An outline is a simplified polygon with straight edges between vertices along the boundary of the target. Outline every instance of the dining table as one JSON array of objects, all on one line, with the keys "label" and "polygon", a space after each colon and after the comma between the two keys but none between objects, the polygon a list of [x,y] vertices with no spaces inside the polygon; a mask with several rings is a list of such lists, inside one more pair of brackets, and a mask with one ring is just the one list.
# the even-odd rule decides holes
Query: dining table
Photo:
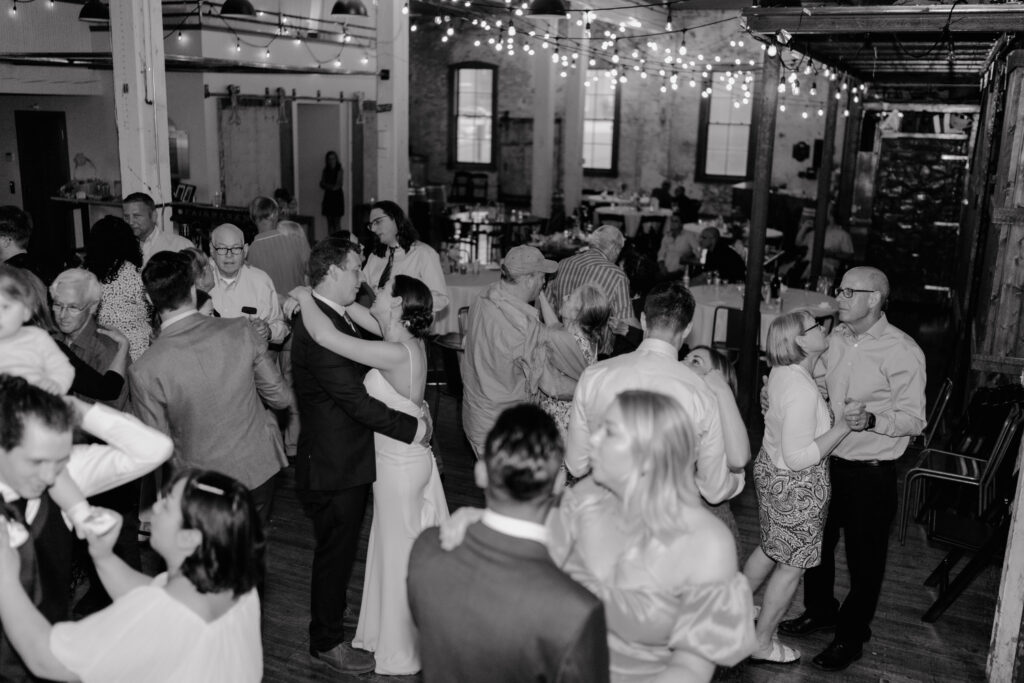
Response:
[{"label": "dining table", "polygon": [[[686,341],[689,346],[710,345],[715,341],[725,341],[728,313],[725,309],[743,310],[744,284],[697,285],[690,289],[696,303],[691,332]],[[761,318],[759,344],[761,348],[765,348],[768,329],[772,321],[781,314],[797,310],[807,310],[816,318],[833,316],[839,311],[833,297],[810,290],[789,288],[780,293],[779,301],[763,302],[759,305]],[[717,328],[715,324],[716,311],[718,318]]]},{"label": "dining table", "polygon": [[668,221],[672,213],[672,208],[639,208],[624,205],[620,206],[608,206],[599,208],[595,211],[597,224],[601,224],[601,217],[606,215],[620,217],[624,220],[624,236],[633,237],[637,234],[641,220],[645,218],[660,218],[663,224]]},{"label": "dining table", "polygon": [[458,312],[460,308],[470,306],[484,290],[499,279],[499,270],[496,264],[491,264],[475,272],[451,272],[445,274],[445,280],[448,291],[449,305],[441,311],[435,314],[434,322],[430,332],[440,335],[455,332],[460,332],[458,322]]}]

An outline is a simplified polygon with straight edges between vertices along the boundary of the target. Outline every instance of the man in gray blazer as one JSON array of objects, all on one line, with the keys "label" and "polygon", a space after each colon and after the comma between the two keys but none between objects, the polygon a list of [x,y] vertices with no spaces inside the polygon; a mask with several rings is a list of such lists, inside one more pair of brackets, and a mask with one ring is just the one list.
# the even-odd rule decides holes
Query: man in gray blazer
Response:
[{"label": "man in gray blazer", "polygon": [[292,390],[284,383],[276,364],[266,355],[266,342],[259,338],[246,320],[205,317],[196,310],[196,292],[189,257],[175,252],[159,252],[152,257],[142,272],[143,283],[161,322],[158,338],[128,371],[133,410],[139,419],[171,436],[175,445],[174,464],[217,470],[239,480],[250,489],[264,524],[268,521],[274,490],[274,475],[287,464],[280,431],[265,407],[285,410],[293,402]]},{"label": "man in gray blazer", "polygon": [[547,530],[543,523],[551,504],[552,488],[562,460],[563,446],[553,419],[536,406],[522,403],[503,412],[486,438],[484,458],[475,465],[476,483],[485,489],[486,509],[481,521],[468,527],[463,543],[451,551],[441,550],[438,527],[425,530],[412,547],[407,581],[410,607],[419,631],[424,683],[451,683],[485,681],[500,683],[543,681],[600,683],[609,680],[609,659],[604,611],[600,600],[564,573],[553,562],[546,547]]}]

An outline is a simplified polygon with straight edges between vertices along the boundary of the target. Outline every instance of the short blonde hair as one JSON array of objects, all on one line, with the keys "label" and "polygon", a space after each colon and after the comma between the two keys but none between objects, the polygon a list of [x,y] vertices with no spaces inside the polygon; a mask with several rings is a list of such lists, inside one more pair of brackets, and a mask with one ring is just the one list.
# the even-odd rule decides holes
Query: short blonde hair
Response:
[{"label": "short blonde hair", "polygon": [[805,358],[807,354],[797,343],[797,338],[803,334],[808,325],[814,322],[813,316],[805,310],[796,310],[775,318],[771,323],[768,330],[766,342],[766,354],[770,368],[796,364]]},{"label": "short blonde hair", "polygon": [[677,533],[686,529],[684,507],[700,504],[694,477],[697,438],[691,421],[680,403],[674,397],[650,391],[630,390],[619,394],[613,403],[619,407],[623,420],[623,427],[631,438],[636,466],[624,493],[624,503],[627,511],[640,519],[649,535],[658,536]]}]

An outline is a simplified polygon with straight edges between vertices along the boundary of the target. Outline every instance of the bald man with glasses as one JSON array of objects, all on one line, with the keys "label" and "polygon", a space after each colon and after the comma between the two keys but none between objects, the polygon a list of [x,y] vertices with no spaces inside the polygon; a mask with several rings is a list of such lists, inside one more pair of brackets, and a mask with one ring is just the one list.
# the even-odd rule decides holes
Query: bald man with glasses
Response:
[{"label": "bald man with glasses", "polygon": [[[882,271],[869,267],[858,267],[847,271],[835,293],[840,323],[829,337],[830,344],[815,373],[819,386],[825,388],[836,419],[845,419],[853,431],[832,453],[830,465],[832,495],[825,527],[821,565],[807,570],[804,582],[805,612],[797,618],[779,623],[779,631],[792,637],[835,629],[835,639],[812,662],[824,671],[841,671],[862,656],[863,643],[871,638],[870,624],[876,609],[886,565],[889,531],[897,509],[897,473],[895,465],[913,436],[920,434],[925,425],[925,359],[915,340],[888,322],[884,309],[889,293],[889,281]],[[850,575],[850,591],[841,605],[834,597],[835,553],[841,531],[845,539],[847,562]]]},{"label": "bald man with glasses", "polygon": [[290,333],[289,324],[285,321],[273,281],[265,271],[245,264],[248,252],[242,231],[235,225],[227,223],[216,227],[211,233],[210,254],[215,265],[213,270],[214,284],[209,293],[217,312],[224,318],[247,318],[259,337],[271,344],[280,345]]}]

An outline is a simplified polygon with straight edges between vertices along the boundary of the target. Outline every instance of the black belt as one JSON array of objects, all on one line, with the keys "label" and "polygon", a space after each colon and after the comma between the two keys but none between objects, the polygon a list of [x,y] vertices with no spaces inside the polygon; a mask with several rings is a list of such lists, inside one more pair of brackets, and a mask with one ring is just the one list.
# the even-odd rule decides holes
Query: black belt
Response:
[{"label": "black belt", "polygon": [[832,467],[855,468],[885,468],[894,466],[897,460],[850,460],[841,458],[837,456],[831,456]]}]

